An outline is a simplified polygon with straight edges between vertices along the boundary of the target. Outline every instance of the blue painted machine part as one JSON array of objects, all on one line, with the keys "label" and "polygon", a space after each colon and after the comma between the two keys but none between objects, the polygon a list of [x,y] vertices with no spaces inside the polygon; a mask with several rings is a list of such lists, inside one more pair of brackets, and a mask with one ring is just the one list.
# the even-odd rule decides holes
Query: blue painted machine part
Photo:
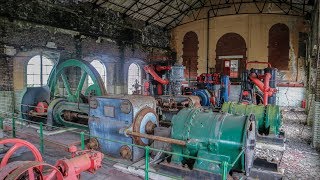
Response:
[{"label": "blue painted machine part", "polygon": [[221,81],[220,96],[220,102],[221,106],[224,102],[228,102],[229,94],[229,86],[230,82],[229,77],[230,76],[224,75],[221,76]]},{"label": "blue painted machine part", "polygon": [[[151,109],[155,111],[156,105],[156,101],[151,97],[147,96],[131,95],[132,96],[99,97],[93,98],[90,102],[90,116],[88,124],[89,125],[90,135],[97,137],[98,142],[102,152],[117,158],[121,158],[120,151],[121,148],[125,148],[130,150],[130,159],[127,160],[137,161],[144,156],[144,149],[139,148],[115,142],[104,140],[106,139],[119,141],[134,144],[135,142],[133,138],[119,133],[120,129],[127,128],[132,128],[135,121],[144,109]],[[145,128],[146,120],[154,122],[158,127],[157,117],[156,115],[152,116],[152,113],[146,113],[142,118],[138,128],[140,133],[144,133]],[[141,141],[144,142],[149,143],[147,139],[141,138]]]},{"label": "blue painted machine part", "polygon": [[194,90],[192,93],[192,95],[198,96],[200,98],[200,102],[201,106],[210,106],[211,104],[210,100],[211,96],[209,92],[207,91],[209,90],[203,89],[196,89],[198,90]]}]

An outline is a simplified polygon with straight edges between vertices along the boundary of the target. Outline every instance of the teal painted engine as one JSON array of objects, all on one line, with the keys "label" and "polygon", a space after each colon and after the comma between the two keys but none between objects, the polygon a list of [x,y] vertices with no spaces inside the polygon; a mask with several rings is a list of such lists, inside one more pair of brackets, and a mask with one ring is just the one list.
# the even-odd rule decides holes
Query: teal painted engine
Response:
[{"label": "teal painted engine", "polygon": [[[222,164],[205,161],[204,159],[208,159],[219,162],[226,162],[234,166],[228,166],[228,171],[235,170],[242,172],[249,172],[253,162],[256,137],[256,125],[254,116],[238,116],[225,113],[218,113],[210,111],[204,111],[200,109],[182,109],[177,115],[173,117],[172,124],[171,138],[185,141],[187,145],[183,146],[172,144],[172,151],[175,153],[179,153],[200,158],[194,161],[193,168],[210,172],[213,172],[217,174],[222,174]],[[184,157],[173,155],[172,162],[180,164],[186,163],[192,161],[192,159]]]}]

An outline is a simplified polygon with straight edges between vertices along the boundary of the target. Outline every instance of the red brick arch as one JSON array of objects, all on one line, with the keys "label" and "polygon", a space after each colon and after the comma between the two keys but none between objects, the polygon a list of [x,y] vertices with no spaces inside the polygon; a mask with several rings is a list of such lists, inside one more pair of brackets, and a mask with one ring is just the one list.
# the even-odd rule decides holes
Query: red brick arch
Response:
[{"label": "red brick arch", "polygon": [[198,44],[199,44],[198,37],[196,33],[192,31],[190,31],[185,34],[183,42],[183,57],[182,55],[183,60],[183,64],[185,67],[185,78],[188,79],[192,80],[196,80],[198,67]]}]

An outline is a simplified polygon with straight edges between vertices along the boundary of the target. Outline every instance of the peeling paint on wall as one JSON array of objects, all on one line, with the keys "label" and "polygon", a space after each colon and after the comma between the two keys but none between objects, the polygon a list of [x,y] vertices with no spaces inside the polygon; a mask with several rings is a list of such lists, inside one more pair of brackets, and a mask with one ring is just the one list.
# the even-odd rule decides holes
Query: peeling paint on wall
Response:
[{"label": "peeling paint on wall", "polygon": [[297,67],[297,61],[296,63],[297,58],[295,54],[294,47],[293,49],[292,41],[290,41],[289,57],[289,66],[291,77],[288,79],[291,81],[296,81],[297,74],[297,70],[296,65]]}]

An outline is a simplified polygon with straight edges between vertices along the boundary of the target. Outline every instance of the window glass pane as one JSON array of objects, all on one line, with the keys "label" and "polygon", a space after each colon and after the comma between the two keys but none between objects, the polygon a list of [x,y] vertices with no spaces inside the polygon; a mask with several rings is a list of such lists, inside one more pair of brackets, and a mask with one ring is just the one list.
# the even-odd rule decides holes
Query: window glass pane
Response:
[{"label": "window glass pane", "polygon": [[[93,60],[90,64],[95,68],[100,75],[105,85],[106,88],[106,69],[105,65],[100,61],[98,60]],[[88,80],[88,86],[92,85],[93,83],[92,79],[89,75]]]},{"label": "window glass pane", "polygon": [[134,63],[133,63],[129,66],[128,73],[128,94],[133,94],[134,89],[135,91],[134,84],[136,84],[136,82],[141,85],[141,73],[140,66]]},{"label": "window glass pane", "polygon": [[51,60],[44,56],[42,56],[42,76],[41,73],[41,67],[40,69],[41,63],[41,59],[40,55],[37,55],[35,56],[29,60],[27,67],[27,86],[30,87],[37,87],[41,86],[41,75],[43,79],[43,85],[46,85],[50,73],[53,67],[53,63]]}]

